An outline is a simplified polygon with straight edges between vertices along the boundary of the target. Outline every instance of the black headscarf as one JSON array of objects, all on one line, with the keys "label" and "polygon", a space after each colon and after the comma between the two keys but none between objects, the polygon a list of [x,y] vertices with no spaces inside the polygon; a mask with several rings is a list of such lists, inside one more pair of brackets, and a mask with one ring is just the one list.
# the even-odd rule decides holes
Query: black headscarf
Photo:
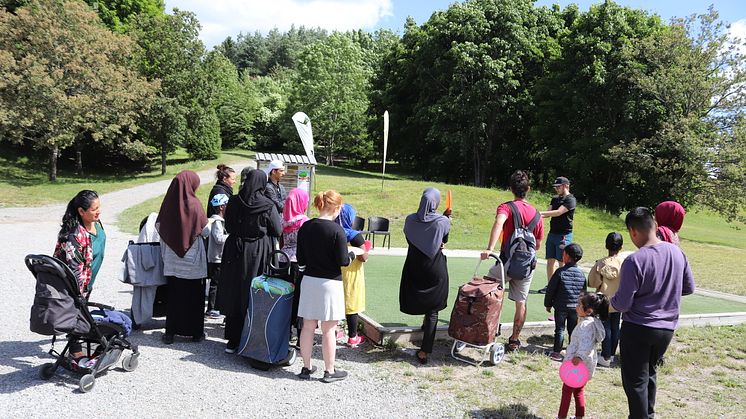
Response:
[{"label": "black headscarf", "polygon": [[275,205],[273,201],[266,197],[264,193],[267,183],[267,175],[263,170],[253,169],[247,173],[246,178],[238,192],[238,196],[243,205],[248,209],[248,214],[253,214],[265,212]]}]

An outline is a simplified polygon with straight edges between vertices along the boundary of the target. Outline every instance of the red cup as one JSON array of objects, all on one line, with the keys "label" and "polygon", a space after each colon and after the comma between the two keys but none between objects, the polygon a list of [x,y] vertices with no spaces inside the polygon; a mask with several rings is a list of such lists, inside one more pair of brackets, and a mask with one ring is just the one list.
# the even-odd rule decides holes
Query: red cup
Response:
[{"label": "red cup", "polygon": [[372,247],[372,244],[370,240],[365,240],[364,243],[364,248],[365,252],[369,252]]}]

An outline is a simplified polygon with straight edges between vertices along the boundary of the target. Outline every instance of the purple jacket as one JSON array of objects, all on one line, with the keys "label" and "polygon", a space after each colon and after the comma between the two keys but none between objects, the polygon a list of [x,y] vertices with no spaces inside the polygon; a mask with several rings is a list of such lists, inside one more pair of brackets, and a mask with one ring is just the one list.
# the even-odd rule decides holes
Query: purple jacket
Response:
[{"label": "purple jacket", "polygon": [[673,330],[677,327],[680,309],[681,296],[692,294],[695,288],[692,272],[685,254],[676,246],[666,242],[644,247],[626,258],[622,265],[620,273],[620,288],[611,300],[611,305],[622,314],[623,321],[653,328]]}]

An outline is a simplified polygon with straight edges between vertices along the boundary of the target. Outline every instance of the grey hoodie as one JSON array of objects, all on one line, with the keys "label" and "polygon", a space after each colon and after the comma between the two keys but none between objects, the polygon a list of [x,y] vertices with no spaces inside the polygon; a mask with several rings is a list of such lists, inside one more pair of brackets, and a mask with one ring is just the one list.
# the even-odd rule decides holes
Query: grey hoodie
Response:
[{"label": "grey hoodie", "polygon": [[589,374],[589,378],[592,378],[597,362],[597,353],[596,348],[603,340],[605,336],[605,331],[602,321],[596,317],[587,316],[579,320],[579,321],[572,334],[570,343],[566,350],[565,359],[571,359],[574,357],[580,357],[587,367]]}]

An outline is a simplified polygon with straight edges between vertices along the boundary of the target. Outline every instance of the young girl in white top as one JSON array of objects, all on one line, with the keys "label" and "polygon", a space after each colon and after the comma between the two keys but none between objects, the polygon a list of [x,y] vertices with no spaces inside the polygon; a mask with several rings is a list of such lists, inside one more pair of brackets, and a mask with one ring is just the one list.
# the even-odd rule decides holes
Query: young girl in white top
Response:
[{"label": "young girl in white top", "polygon": [[[580,295],[576,308],[578,322],[572,334],[569,346],[567,347],[565,359],[571,359],[573,364],[577,365],[582,361],[588,369],[589,378],[592,378],[597,362],[597,353],[596,348],[606,335],[602,321],[608,319],[609,301],[608,296],[598,293]],[[557,418],[563,419],[567,417],[571,396],[574,396],[575,403],[576,419],[582,419],[585,415],[585,409],[584,386],[577,388],[572,388],[563,383],[561,402]]]}]

